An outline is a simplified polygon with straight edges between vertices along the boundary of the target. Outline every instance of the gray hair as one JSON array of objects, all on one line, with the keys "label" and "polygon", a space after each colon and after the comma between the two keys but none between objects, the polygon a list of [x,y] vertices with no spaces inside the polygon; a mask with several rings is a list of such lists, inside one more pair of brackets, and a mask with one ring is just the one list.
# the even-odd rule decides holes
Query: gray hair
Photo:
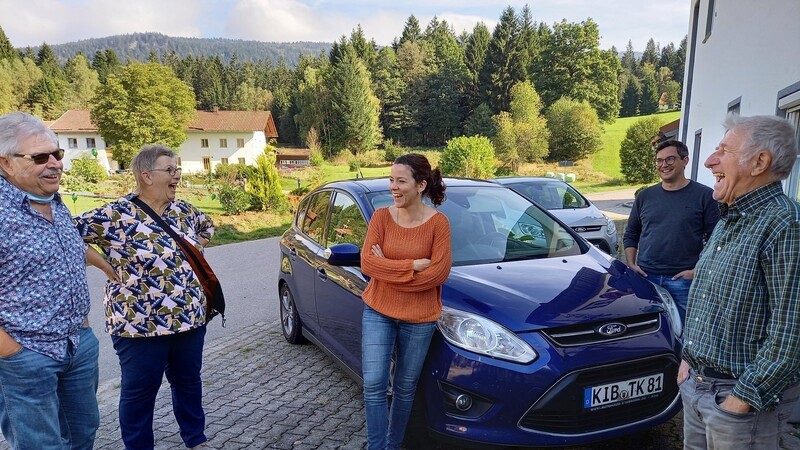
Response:
[{"label": "gray hair", "polygon": [[173,158],[177,157],[174,151],[168,147],[162,144],[153,144],[151,145],[145,145],[137,155],[135,155],[131,162],[130,166],[139,188],[143,185],[141,177],[143,172],[148,172],[154,169],[157,159],[163,156]]},{"label": "gray hair", "polygon": [[[25,112],[12,112],[0,116],[0,157],[8,157],[23,152],[22,141],[32,137],[43,137],[51,140],[54,145],[58,146],[58,139],[55,133],[51,130],[39,119]],[[0,176],[6,177],[7,174],[0,167]]]},{"label": "gray hair", "polygon": [[729,130],[737,129],[745,132],[743,153],[739,164],[747,163],[759,152],[763,150],[770,151],[772,158],[772,164],[770,168],[770,173],[776,181],[786,179],[790,174],[797,158],[798,148],[794,127],[788,120],[775,116],[765,115],[745,117],[734,115],[728,115],[723,125]]}]

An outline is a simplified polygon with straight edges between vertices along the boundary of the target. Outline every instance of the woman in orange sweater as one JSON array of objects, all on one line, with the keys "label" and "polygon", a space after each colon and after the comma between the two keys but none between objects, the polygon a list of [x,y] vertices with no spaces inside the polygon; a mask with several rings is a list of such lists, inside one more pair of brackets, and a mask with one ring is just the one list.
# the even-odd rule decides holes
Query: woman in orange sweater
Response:
[{"label": "woman in orange sweater", "polygon": [[[445,215],[422,202],[426,195],[436,207],[444,200],[445,187],[439,169],[433,170],[424,155],[408,154],[397,158],[391,169],[390,188],[395,204],[375,211],[370,222],[362,253],[362,272],[372,277],[362,296],[365,303],[362,324],[362,364],[366,418],[369,450],[399,449],[401,445],[412,407],[416,386],[436,323],[441,313],[441,287],[449,275],[451,264],[451,244],[449,223]],[[390,362],[396,347],[397,352],[391,409],[387,416],[387,390],[390,374]]]}]

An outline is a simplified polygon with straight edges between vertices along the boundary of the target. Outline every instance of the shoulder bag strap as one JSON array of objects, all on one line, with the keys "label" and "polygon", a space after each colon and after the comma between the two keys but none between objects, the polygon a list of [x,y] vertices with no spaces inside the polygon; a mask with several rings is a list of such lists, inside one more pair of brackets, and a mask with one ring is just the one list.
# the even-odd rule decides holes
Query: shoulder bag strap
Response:
[{"label": "shoulder bag strap", "polygon": [[175,232],[168,223],[161,218],[154,210],[137,196],[130,200],[148,214],[165,232],[169,234],[178,245],[197,275],[207,279],[209,277],[198,258],[204,257],[194,248],[188,249],[191,244]]}]

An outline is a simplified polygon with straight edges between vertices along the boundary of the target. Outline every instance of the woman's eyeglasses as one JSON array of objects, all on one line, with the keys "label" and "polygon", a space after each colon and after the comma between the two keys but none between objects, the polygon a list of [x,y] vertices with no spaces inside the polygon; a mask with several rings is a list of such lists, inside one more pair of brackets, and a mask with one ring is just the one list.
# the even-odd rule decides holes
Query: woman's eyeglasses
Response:
[{"label": "woman's eyeglasses", "polygon": [[160,169],[151,169],[150,172],[155,171],[162,171],[167,172],[170,176],[174,176],[177,174],[181,174],[182,170],[180,167],[166,167],[168,168]]},{"label": "woman's eyeglasses", "polygon": [[49,160],[50,156],[52,156],[58,161],[62,160],[65,154],[65,149],[56,149],[55,151],[48,153],[40,153],[28,155],[29,154],[15,154],[14,156],[28,159],[33,161],[35,164],[40,165],[46,164]]}]

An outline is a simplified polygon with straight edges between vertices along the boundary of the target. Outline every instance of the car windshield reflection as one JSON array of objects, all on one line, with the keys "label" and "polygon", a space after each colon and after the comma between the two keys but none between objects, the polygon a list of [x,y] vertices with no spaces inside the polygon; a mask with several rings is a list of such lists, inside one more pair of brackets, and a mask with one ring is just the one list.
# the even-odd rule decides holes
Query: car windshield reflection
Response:
[{"label": "car windshield reflection", "polygon": [[[454,266],[570,256],[581,254],[587,251],[571,233],[539,208],[513,191],[501,188],[491,189],[473,187],[448,187],[446,199],[438,209],[447,216],[450,222],[452,239],[452,254]],[[389,191],[371,193],[368,198],[374,209],[393,204],[392,196]]]}]

